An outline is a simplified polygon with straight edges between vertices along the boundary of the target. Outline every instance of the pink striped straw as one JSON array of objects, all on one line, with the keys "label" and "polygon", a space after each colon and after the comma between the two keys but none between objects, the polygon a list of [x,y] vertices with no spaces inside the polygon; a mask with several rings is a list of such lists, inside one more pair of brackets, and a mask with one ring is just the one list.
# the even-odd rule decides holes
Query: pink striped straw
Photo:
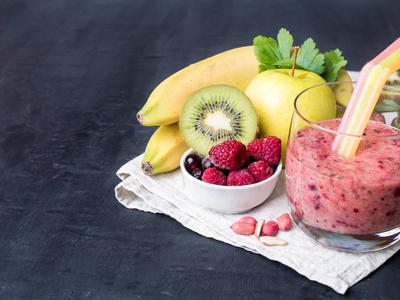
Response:
[{"label": "pink striped straw", "polygon": [[[355,118],[354,113],[356,107],[363,91],[366,89],[365,84],[367,79],[374,67],[378,66],[386,59],[400,49],[400,37],[395,41],[371,61],[364,66],[361,71],[353,92],[350,99],[341,122],[338,129],[338,132],[343,133],[352,133],[348,131],[348,127],[350,122],[352,118]],[[332,151],[339,152],[341,146],[343,141],[344,137],[343,135],[337,135],[332,145]]]}]

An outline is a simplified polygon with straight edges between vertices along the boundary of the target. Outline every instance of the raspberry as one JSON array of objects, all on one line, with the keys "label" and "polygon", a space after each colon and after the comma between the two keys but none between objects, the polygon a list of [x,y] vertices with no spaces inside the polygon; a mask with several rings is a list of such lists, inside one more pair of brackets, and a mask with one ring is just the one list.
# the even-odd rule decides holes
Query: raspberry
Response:
[{"label": "raspberry", "polygon": [[209,154],[212,163],[216,166],[223,169],[230,170],[236,170],[240,168],[246,164],[250,161],[250,156],[246,149],[246,146],[242,143],[236,140],[227,140],[229,141],[224,141],[215,145],[210,149]]},{"label": "raspberry", "polygon": [[226,176],[219,170],[215,168],[212,167],[205,170],[202,176],[202,181],[213,184],[220,185],[226,185]]},{"label": "raspberry", "polygon": [[239,169],[241,170],[231,171],[229,174],[227,180],[227,185],[230,186],[238,186],[249,185],[254,183],[254,179],[247,169]]},{"label": "raspberry", "polygon": [[272,176],[274,172],[273,171],[272,167],[268,165],[269,164],[264,161],[260,160],[260,161],[253,162],[253,163],[249,165],[247,169],[249,172],[253,177],[256,183],[264,180]]},{"label": "raspberry", "polygon": [[261,139],[251,141],[247,146],[247,150],[250,155],[256,160],[262,160],[266,162],[271,166],[278,165],[281,157],[281,140],[274,136],[268,136]]}]

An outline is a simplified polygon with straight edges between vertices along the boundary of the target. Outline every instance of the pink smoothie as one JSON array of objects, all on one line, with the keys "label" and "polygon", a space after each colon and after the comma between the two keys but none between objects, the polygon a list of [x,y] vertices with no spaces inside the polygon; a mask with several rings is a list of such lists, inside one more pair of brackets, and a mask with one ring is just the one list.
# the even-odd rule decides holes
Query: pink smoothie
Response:
[{"label": "pink smoothie", "polygon": [[[351,158],[345,158],[331,151],[334,135],[308,127],[304,127],[290,141],[287,150],[286,173],[286,190],[291,208],[302,218],[307,222],[317,227],[330,231],[349,234],[377,233],[400,226],[400,139],[365,141],[361,141],[355,156]],[[397,129],[377,122],[369,121],[364,135],[395,135],[400,133]],[[341,119],[319,122],[326,129],[337,130]]]}]

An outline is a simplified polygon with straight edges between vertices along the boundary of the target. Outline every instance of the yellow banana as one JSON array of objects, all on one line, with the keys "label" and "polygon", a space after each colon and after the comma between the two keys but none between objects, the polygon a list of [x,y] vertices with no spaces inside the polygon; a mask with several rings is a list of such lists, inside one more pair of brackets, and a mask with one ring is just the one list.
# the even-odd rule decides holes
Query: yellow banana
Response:
[{"label": "yellow banana", "polygon": [[159,84],[151,94],[142,109],[138,112],[136,116],[140,124],[146,126],[157,126],[175,123],[179,120],[180,113],[183,105],[187,98],[195,91],[202,87],[213,84],[219,84],[223,83],[234,86],[243,91],[245,90],[250,82],[258,73],[258,62],[253,50],[253,46],[245,46],[229,50],[221,53],[191,65],[183,69],[172,75]]},{"label": "yellow banana", "polygon": [[173,124],[160,126],[154,133],[147,144],[141,166],[143,172],[148,175],[154,175],[171,171],[179,167],[181,157],[189,148],[182,136],[180,132],[178,122]]}]

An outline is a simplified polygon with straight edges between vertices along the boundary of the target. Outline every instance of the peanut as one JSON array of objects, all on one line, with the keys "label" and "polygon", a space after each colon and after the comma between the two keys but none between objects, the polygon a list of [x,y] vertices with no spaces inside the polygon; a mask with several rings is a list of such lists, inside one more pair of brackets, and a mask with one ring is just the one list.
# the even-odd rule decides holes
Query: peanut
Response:
[{"label": "peanut", "polygon": [[265,236],[275,236],[278,231],[278,224],[274,221],[269,221],[263,225],[261,233]]},{"label": "peanut", "polygon": [[246,235],[250,235],[254,233],[255,229],[255,225],[253,224],[242,222],[236,222],[232,224],[230,228],[236,233],[239,234]]},{"label": "peanut", "polygon": [[261,231],[264,225],[265,221],[264,219],[261,219],[257,222],[254,233],[256,238],[259,239],[261,234]]},{"label": "peanut", "polygon": [[288,213],[286,213],[277,218],[277,222],[279,229],[283,231],[287,231],[289,230],[291,225],[291,221],[290,217]]},{"label": "peanut", "polygon": [[282,246],[287,244],[287,241],[284,240],[276,237],[268,236],[262,236],[261,235],[260,240],[263,244],[270,246],[274,246],[277,245]]},{"label": "peanut", "polygon": [[255,225],[257,224],[257,220],[254,218],[250,216],[244,216],[246,217],[242,217],[238,222],[240,222],[249,223]]}]

